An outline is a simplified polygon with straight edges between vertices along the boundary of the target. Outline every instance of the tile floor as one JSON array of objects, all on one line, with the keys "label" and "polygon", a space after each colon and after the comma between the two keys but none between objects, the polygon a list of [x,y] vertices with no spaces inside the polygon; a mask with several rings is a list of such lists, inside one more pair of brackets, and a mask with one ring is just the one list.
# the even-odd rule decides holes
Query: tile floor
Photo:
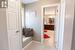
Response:
[{"label": "tile floor", "polygon": [[54,43],[55,38],[53,37],[55,36],[54,31],[51,31],[49,30],[45,33],[47,34],[51,37],[47,39],[44,39],[44,44],[38,43],[40,42],[32,41],[29,45],[28,43],[28,47],[27,45],[24,50],[56,50],[55,45],[55,41]]},{"label": "tile floor", "polygon": [[54,31],[46,30],[48,31],[43,33],[47,34],[50,38],[44,39],[44,45],[49,46],[52,48],[55,48],[55,35]]},{"label": "tile floor", "polygon": [[29,45],[24,48],[24,50],[55,50],[55,48],[51,48],[47,46],[45,46],[42,44],[38,42],[32,41]]}]

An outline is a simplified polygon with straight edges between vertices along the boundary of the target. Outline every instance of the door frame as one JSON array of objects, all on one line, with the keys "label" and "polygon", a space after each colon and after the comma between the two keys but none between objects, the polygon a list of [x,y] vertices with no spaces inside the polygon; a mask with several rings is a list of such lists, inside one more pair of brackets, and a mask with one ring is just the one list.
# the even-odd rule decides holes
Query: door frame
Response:
[{"label": "door frame", "polygon": [[[43,9],[47,7],[59,6],[59,4],[57,3],[55,4],[51,4],[50,6],[50,4],[42,6],[41,9],[41,17],[42,15],[41,22],[42,20],[41,29],[41,42],[43,45],[44,40],[43,36],[44,32],[44,22],[43,11],[44,13]],[[56,34],[56,29],[55,32]],[[55,25],[56,25],[56,24],[55,23]],[[59,36],[59,35],[58,34],[58,36]],[[56,45],[57,47],[57,44]]]},{"label": "door frame", "polygon": [[[63,49],[64,45],[64,37],[63,39],[64,35],[64,24],[65,20],[64,22],[65,18],[64,15],[65,17],[65,10],[66,12],[65,7],[66,7],[65,4],[65,0],[60,0],[60,4],[59,2],[60,6],[59,4],[60,9],[59,12],[60,10],[59,14],[60,12],[59,17],[60,15],[59,22],[60,20],[59,24],[59,32],[58,39],[58,43],[56,49],[57,50],[63,50],[64,48]],[[44,30],[43,23],[44,25],[43,20],[43,8],[45,7],[52,6],[54,5],[45,5],[47,6],[42,6],[41,9],[41,17],[42,15],[41,23],[42,21],[41,28],[41,42],[43,45],[43,39],[44,41],[43,34],[44,31],[42,30]],[[62,24],[61,26],[60,24],[61,22]],[[57,5],[56,3],[55,5]],[[62,19],[62,20],[61,21],[61,19]]]}]

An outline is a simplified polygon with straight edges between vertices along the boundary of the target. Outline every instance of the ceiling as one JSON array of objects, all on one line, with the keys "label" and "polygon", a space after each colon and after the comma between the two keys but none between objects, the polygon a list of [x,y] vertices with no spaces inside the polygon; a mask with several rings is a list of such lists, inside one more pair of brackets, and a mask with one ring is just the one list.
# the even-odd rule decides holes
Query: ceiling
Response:
[{"label": "ceiling", "polygon": [[34,2],[39,1],[37,0],[23,0],[22,2],[25,4],[33,3]]}]

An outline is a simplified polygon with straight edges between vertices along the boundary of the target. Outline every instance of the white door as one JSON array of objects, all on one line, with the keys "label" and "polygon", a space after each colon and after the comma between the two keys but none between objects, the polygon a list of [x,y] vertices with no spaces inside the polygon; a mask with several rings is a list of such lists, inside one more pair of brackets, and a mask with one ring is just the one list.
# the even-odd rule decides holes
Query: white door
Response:
[{"label": "white door", "polygon": [[19,16],[20,12],[19,11],[19,4],[18,0],[8,0],[8,4],[7,15],[7,23],[8,35],[9,49],[10,50],[21,50],[22,45],[21,44],[21,29],[19,28],[21,28],[19,24],[20,24],[19,21],[20,23],[19,18],[20,14]]}]

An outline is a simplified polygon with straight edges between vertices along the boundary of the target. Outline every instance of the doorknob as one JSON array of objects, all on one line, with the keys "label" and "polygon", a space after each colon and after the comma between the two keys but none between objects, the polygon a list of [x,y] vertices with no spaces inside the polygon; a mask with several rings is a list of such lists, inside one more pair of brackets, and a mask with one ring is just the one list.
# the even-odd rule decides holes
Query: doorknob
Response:
[{"label": "doorknob", "polygon": [[21,31],[16,31],[16,33],[20,32]]}]

